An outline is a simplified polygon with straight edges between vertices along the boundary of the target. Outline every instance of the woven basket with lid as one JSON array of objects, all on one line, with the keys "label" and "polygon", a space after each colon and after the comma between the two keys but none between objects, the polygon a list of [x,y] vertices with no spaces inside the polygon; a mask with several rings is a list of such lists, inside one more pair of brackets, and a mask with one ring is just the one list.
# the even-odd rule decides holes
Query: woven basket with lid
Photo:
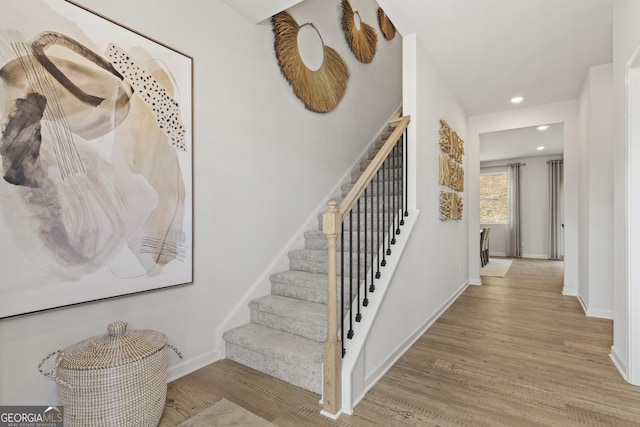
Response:
[{"label": "woven basket with lid", "polygon": [[166,348],[176,349],[168,344],[166,336],[159,332],[151,330],[128,330],[126,321],[116,321],[109,325],[107,334],[87,339],[60,351],[56,359],[55,367],[51,373],[43,373],[57,382],[58,403],[64,406],[64,426],[157,426],[163,411],[167,389],[167,378],[168,356]]}]

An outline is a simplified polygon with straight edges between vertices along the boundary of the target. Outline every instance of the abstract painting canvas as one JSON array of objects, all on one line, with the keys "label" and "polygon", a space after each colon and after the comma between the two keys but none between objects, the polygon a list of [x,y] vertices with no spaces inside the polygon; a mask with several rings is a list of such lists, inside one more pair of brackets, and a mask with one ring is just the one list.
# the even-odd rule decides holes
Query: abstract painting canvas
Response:
[{"label": "abstract painting canvas", "polygon": [[65,0],[3,0],[0,20],[0,265],[4,274],[0,282],[0,318],[145,291],[192,282],[192,58]]}]

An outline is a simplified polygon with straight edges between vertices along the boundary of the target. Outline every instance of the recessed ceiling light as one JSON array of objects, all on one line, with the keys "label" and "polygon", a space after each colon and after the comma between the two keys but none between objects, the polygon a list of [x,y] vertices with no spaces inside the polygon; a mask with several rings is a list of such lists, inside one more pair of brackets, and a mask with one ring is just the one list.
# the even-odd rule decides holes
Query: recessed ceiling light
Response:
[{"label": "recessed ceiling light", "polygon": [[546,148],[543,146],[539,146],[538,145],[537,150],[543,150]]},{"label": "recessed ceiling light", "polygon": [[517,104],[522,102],[525,99],[521,96],[516,96],[511,99],[511,103]]},{"label": "recessed ceiling light", "polygon": [[542,126],[538,126],[536,129],[540,131],[543,131],[549,128],[549,125],[540,125]]}]

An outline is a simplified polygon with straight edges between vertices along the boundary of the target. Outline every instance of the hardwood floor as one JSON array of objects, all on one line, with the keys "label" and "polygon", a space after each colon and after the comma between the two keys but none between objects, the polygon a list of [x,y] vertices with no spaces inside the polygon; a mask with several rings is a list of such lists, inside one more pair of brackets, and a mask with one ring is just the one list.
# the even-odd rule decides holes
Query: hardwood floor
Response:
[{"label": "hardwood floor", "polygon": [[226,360],[219,361],[170,384],[167,403],[160,426],[173,426],[224,397],[279,426],[553,426],[640,426],[640,388],[625,383],[608,357],[612,340],[612,321],[586,317],[576,298],[561,295],[562,281],[562,262],[517,259],[505,278],[483,277],[482,287],[470,286],[440,318],[367,394],[352,416],[343,415],[335,422],[319,414],[319,396]]}]

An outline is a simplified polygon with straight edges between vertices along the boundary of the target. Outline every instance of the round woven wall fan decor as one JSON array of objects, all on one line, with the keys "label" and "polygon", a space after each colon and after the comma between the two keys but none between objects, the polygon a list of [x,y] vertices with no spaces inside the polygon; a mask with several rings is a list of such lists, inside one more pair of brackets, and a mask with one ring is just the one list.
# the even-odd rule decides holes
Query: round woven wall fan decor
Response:
[{"label": "round woven wall fan decor", "polygon": [[388,17],[384,12],[382,8],[379,7],[377,11],[378,20],[380,29],[383,35],[386,40],[391,40],[395,37],[396,33],[396,29]]},{"label": "round woven wall fan decor", "polygon": [[[275,38],[274,47],[279,66],[283,75],[291,85],[295,94],[304,104],[306,108],[314,112],[325,113],[335,109],[345,94],[349,77],[349,72],[346,64],[339,54],[333,49],[323,44],[324,57],[322,64],[318,70],[311,70],[305,65],[299,51],[298,40],[298,34],[301,28],[290,14],[286,12],[280,12],[272,17],[272,25]],[[313,24],[309,23],[302,26],[309,25],[317,31],[321,41],[322,37]]]},{"label": "round woven wall fan decor", "polygon": [[[373,60],[376,52],[377,40],[377,35],[374,28],[362,21],[358,12],[354,12],[348,0],[342,0],[342,7],[343,12],[342,21],[342,27],[348,44],[355,56],[360,62],[369,63]],[[360,21],[360,30],[355,26],[354,16],[357,14]]]}]

